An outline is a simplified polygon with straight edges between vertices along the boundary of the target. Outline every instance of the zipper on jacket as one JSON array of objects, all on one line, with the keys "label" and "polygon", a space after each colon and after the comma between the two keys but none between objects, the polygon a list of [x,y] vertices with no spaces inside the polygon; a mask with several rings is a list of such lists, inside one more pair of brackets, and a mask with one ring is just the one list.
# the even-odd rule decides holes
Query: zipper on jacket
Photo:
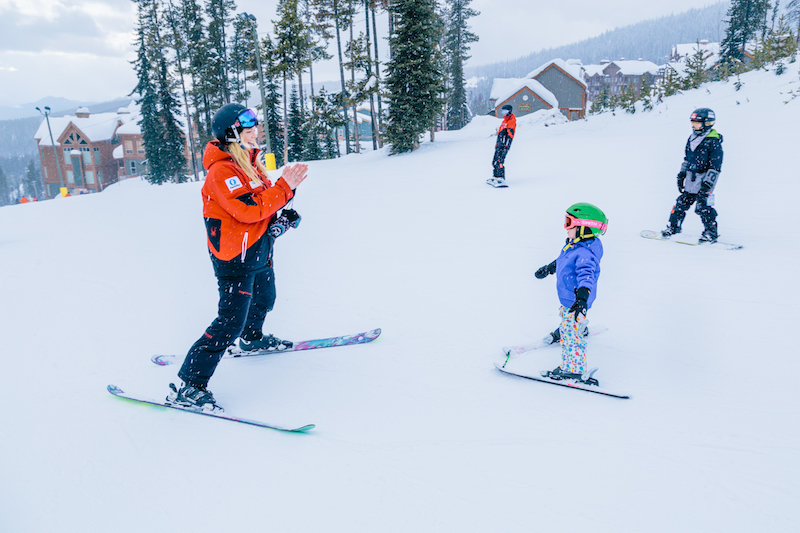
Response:
[{"label": "zipper on jacket", "polygon": [[242,243],[242,247],[241,262],[245,262],[245,260],[247,249],[248,236],[248,232],[245,232],[243,238]]}]

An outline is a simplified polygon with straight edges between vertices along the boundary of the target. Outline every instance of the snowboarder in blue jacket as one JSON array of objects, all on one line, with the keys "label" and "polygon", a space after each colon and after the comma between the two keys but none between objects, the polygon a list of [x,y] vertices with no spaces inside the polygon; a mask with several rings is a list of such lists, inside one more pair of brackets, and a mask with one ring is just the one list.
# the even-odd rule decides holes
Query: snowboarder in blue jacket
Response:
[{"label": "snowboarder in blue jacket", "polygon": [[599,236],[605,233],[608,221],[603,211],[590,203],[576,203],[567,209],[565,226],[568,236],[566,243],[557,259],[551,263],[538,269],[534,275],[541,280],[551,274],[555,274],[557,278],[557,291],[560,303],[561,323],[558,332],[562,350],[562,363],[556,370],[544,372],[543,376],[558,380],[567,379],[577,380],[596,385],[598,381],[587,375],[586,354],[586,340],[584,330],[587,312],[595,301],[603,249]]},{"label": "snowboarder in blue jacket", "polygon": [[699,243],[715,243],[718,239],[717,213],[710,198],[718,181],[723,160],[722,135],[712,128],[715,123],[715,112],[708,108],[699,108],[689,116],[693,131],[686,144],[684,160],[677,178],[677,183],[680,194],[671,212],[667,228],[660,233],[665,238],[680,232],[687,210],[696,202],[695,212],[700,216],[705,227]]}]

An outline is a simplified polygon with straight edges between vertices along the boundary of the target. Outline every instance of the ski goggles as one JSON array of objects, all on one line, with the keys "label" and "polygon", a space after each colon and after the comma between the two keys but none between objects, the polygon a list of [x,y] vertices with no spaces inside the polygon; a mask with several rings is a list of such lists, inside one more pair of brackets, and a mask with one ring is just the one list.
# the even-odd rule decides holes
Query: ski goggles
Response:
[{"label": "ski goggles", "polygon": [[233,125],[244,128],[251,128],[256,126],[259,122],[256,114],[254,110],[250,109],[247,109],[240,114],[239,114],[237,118],[237,123]]},{"label": "ski goggles", "polygon": [[603,223],[599,221],[583,219],[578,219],[566,213],[564,228],[568,229],[579,226],[600,229],[604,233],[607,228],[607,224]]}]

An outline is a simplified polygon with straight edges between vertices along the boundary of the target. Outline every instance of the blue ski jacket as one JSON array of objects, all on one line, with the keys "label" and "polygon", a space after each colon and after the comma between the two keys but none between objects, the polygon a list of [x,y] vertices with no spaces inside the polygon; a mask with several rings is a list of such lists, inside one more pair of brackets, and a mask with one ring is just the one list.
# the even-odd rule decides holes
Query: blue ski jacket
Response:
[{"label": "blue ski jacket", "polygon": [[561,305],[568,308],[575,302],[575,289],[582,287],[588,287],[591,291],[587,303],[589,309],[596,297],[598,279],[600,272],[600,264],[603,254],[603,248],[600,238],[595,238],[574,242],[568,241],[556,261],[557,292]]}]

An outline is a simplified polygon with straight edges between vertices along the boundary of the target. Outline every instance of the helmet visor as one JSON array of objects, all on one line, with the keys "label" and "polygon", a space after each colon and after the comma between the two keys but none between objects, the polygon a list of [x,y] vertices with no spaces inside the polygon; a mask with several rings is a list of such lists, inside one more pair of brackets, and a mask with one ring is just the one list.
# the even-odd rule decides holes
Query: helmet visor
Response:
[{"label": "helmet visor", "polygon": [[254,110],[250,109],[247,109],[237,116],[237,123],[234,124],[234,126],[238,126],[244,128],[251,128],[256,126],[259,122],[256,114]]}]

